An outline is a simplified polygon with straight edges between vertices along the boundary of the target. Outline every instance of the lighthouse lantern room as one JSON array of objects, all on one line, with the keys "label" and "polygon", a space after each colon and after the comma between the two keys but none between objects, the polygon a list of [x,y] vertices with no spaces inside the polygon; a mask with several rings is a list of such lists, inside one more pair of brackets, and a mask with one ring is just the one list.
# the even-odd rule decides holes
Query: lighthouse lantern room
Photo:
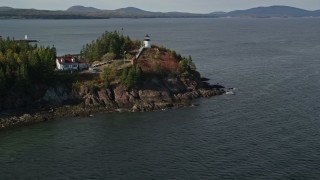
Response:
[{"label": "lighthouse lantern room", "polygon": [[147,48],[151,48],[151,43],[150,36],[148,35],[146,35],[144,41],[144,47]]}]

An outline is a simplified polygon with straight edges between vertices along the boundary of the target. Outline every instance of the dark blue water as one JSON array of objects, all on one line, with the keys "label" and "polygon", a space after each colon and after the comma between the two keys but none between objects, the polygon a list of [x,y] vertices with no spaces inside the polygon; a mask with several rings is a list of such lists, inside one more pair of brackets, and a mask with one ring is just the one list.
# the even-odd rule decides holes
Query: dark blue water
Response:
[{"label": "dark blue water", "polygon": [[239,89],[234,97],[226,95],[198,100],[199,107],[165,111],[161,112],[96,114],[94,118],[66,118],[51,122],[8,130],[0,132],[0,179],[245,179],[318,179],[320,175],[320,57],[320,19],[128,19],[112,19],[108,20],[0,20],[0,35],[22,37],[26,34],[31,38],[38,39],[44,45],[54,44],[60,54],[69,53],[78,53],[82,45],[96,38],[103,32],[123,29],[123,33],[135,39],[142,39],[146,33],[150,34],[153,43],[165,45],[184,55],[191,55],[202,75],[211,79],[210,83],[219,83]]}]

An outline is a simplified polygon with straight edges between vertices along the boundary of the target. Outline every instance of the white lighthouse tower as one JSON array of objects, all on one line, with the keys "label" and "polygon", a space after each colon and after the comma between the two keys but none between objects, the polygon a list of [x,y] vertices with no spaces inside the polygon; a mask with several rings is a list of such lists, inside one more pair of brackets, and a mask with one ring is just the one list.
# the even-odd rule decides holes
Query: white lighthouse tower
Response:
[{"label": "white lighthouse tower", "polygon": [[151,48],[151,41],[149,35],[146,35],[144,41],[144,48]]}]

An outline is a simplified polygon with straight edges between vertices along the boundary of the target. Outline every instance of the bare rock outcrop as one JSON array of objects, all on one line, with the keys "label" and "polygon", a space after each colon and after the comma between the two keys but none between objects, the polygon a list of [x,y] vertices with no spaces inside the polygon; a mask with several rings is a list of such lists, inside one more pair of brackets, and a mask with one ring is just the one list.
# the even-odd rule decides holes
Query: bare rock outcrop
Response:
[{"label": "bare rock outcrop", "polygon": [[196,98],[213,96],[221,94],[225,91],[220,88],[212,88],[203,84],[199,75],[195,74],[187,78],[172,77],[163,79],[157,78],[153,78],[148,81],[145,81],[141,87],[130,89],[124,85],[118,84],[108,88],[97,88],[93,89],[84,84],[80,87],[80,91],[74,96],[82,99],[85,107],[104,107],[110,110],[114,110],[118,109],[121,113],[125,109],[135,112],[140,111],[149,111],[170,108],[176,106],[187,106],[189,105],[188,101]]}]

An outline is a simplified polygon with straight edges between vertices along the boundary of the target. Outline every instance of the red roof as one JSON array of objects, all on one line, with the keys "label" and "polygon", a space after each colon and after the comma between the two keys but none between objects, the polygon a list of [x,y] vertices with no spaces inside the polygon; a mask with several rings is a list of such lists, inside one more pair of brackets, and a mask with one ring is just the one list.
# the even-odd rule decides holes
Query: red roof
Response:
[{"label": "red roof", "polygon": [[[75,63],[82,64],[86,64],[88,63],[84,60],[74,56],[60,56],[62,57],[57,57],[58,62],[61,64],[68,64]],[[76,60],[76,62],[72,62],[72,58],[75,58]],[[64,60],[64,62],[61,61]]]}]

